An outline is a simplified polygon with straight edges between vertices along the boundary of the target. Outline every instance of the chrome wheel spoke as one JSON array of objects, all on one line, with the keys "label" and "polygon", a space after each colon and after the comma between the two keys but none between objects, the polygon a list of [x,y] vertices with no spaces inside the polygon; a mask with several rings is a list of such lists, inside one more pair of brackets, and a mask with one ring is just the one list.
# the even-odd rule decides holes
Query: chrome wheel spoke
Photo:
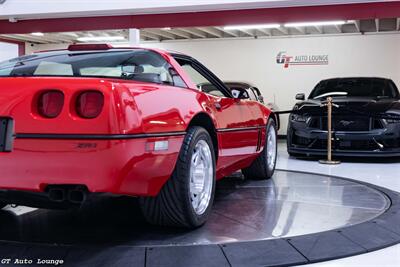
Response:
[{"label": "chrome wheel spoke", "polygon": [[192,156],[190,170],[190,189],[191,203],[193,208],[195,212],[199,215],[203,214],[208,208],[211,197],[214,177],[213,172],[214,174],[211,150],[208,144],[204,140],[200,140],[196,145]]}]

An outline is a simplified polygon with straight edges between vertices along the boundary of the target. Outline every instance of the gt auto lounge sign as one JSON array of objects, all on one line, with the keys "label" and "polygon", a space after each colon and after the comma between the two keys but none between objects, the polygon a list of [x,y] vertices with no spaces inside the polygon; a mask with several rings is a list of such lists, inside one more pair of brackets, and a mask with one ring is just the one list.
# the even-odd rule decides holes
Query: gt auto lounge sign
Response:
[{"label": "gt auto lounge sign", "polygon": [[284,51],[282,51],[277,54],[276,60],[277,64],[282,64],[285,68],[289,68],[289,66],[308,66],[323,65],[327,65],[329,64],[329,60],[328,55],[294,55],[296,56],[289,55]]}]

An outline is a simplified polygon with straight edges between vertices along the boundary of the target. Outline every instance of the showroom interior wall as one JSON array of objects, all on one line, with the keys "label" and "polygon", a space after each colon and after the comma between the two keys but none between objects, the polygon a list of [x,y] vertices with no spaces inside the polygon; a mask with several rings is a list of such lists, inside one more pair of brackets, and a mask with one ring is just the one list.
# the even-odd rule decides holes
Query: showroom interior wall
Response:
[{"label": "showroom interior wall", "polygon": [[19,49],[18,44],[14,44],[10,43],[0,42],[0,61],[1,61],[13,58],[18,56]]},{"label": "showroom interior wall", "polygon": [[[160,48],[178,51],[189,54],[202,62],[224,80],[249,82],[260,88],[265,96],[266,102],[275,102],[281,110],[291,109],[295,101],[294,97],[296,93],[302,92],[308,94],[319,80],[334,77],[357,76],[380,76],[390,78],[400,87],[400,34],[369,34],[367,35],[358,35],[322,36],[246,39],[229,39],[186,41],[172,41],[148,43],[144,43],[143,46]],[[328,65],[291,65],[285,69],[283,64],[277,64],[277,54],[284,51],[287,56],[328,56]],[[37,45],[33,47],[27,47],[27,52],[57,48],[61,46]],[[282,126],[280,134],[286,134],[287,115],[283,115]]]}]

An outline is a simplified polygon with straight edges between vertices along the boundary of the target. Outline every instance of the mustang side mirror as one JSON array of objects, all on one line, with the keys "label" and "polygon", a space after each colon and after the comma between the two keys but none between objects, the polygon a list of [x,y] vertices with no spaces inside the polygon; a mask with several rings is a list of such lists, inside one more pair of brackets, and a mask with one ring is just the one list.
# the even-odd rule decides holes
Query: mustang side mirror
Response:
[{"label": "mustang side mirror", "polygon": [[295,100],[301,100],[301,101],[305,100],[305,94],[304,93],[301,93],[297,94],[295,98],[297,99]]}]

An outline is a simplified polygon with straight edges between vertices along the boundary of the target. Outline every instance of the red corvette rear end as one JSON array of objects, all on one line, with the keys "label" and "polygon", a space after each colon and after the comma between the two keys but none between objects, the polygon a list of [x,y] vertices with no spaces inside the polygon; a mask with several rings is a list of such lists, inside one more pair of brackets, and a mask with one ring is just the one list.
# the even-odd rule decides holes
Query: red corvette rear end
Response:
[{"label": "red corvette rear end", "polygon": [[[266,136],[265,127],[270,112],[261,106],[259,112],[264,115],[258,118],[248,118],[246,122],[255,124],[239,128],[255,138],[242,141],[243,148],[236,148],[236,156],[224,156],[223,147],[226,142],[222,137],[230,134],[217,131],[220,124],[213,114],[219,107],[209,107],[217,99],[198,91],[176,60],[163,52],[144,49],[112,49],[108,46],[81,46],[77,45],[66,51],[53,51],[36,54],[9,61],[0,66],[0,200],[4,205],[9,203],[53,208],[82,205],[86,198],[101,194],[124,195],[140,197],[146,218],[152,223],[193,227],[198,226],[205,222],[212,202],[215,179],[235,170],[249,166],[262,152],[266,144],[262,137]],[[147,211],[160,204],[158,199],[169,186],[167,182],[175,176],[184,177],[190,177],[189,203],[196,202],[190,218],[184,217],[186,207],[176,207],[183,217],[172,219],[159,219],[160,215]],[[182,157],[184,149],[191,149],[191,153],[197,153],[188,169],[177,158]],[[198,137],[200,141],[192,147],[189,139]],[[231,160],[236,166],[227,163],[227,159]],[[182,165],[185,171],[179,175]],[[234,104],[233,98],[227,102]]]},{"label": "red corvette rear end", "polygon": [[[0,113],[4,123],[9,123],[14,126],[15,137],[8,133],[6,143],[13,147],[11,152],[1,154],[0,167],[1,171],[0,182],[2,188],[35,191],[45,191],[48,185],[67,184],[84,185],[91,192],[106,192],[118,194],[143,195],[157,194],[157,183],[161,184],[171,174],[184,133],[177,133],[176,136],[163,137],[139,135],[143,130],[133,105],[129,111],[129,118],[126,122],[122,117],[126,116],[126,110],[120,110],[124,88],[118,88],[119,84],[98,79],[54,78],[12,78],[0,79],[0,88],[2,88],[1,107]],[[150,148],[156,140],[169,140],[169,152],[156,152]],[[133,171],[144,168],[150,164],[158,167],[141,174],[141,180],[135,179],[138,175]],[[137,164],[135,169],[129,168],[129,164]],[[61,100],[57,98],[56,93],[62,95]],[[157,177],[149,182],[147,177]],[[146,86],[135,84],[138,88]],[[149,150],[145,151],[146,145]]]}]

